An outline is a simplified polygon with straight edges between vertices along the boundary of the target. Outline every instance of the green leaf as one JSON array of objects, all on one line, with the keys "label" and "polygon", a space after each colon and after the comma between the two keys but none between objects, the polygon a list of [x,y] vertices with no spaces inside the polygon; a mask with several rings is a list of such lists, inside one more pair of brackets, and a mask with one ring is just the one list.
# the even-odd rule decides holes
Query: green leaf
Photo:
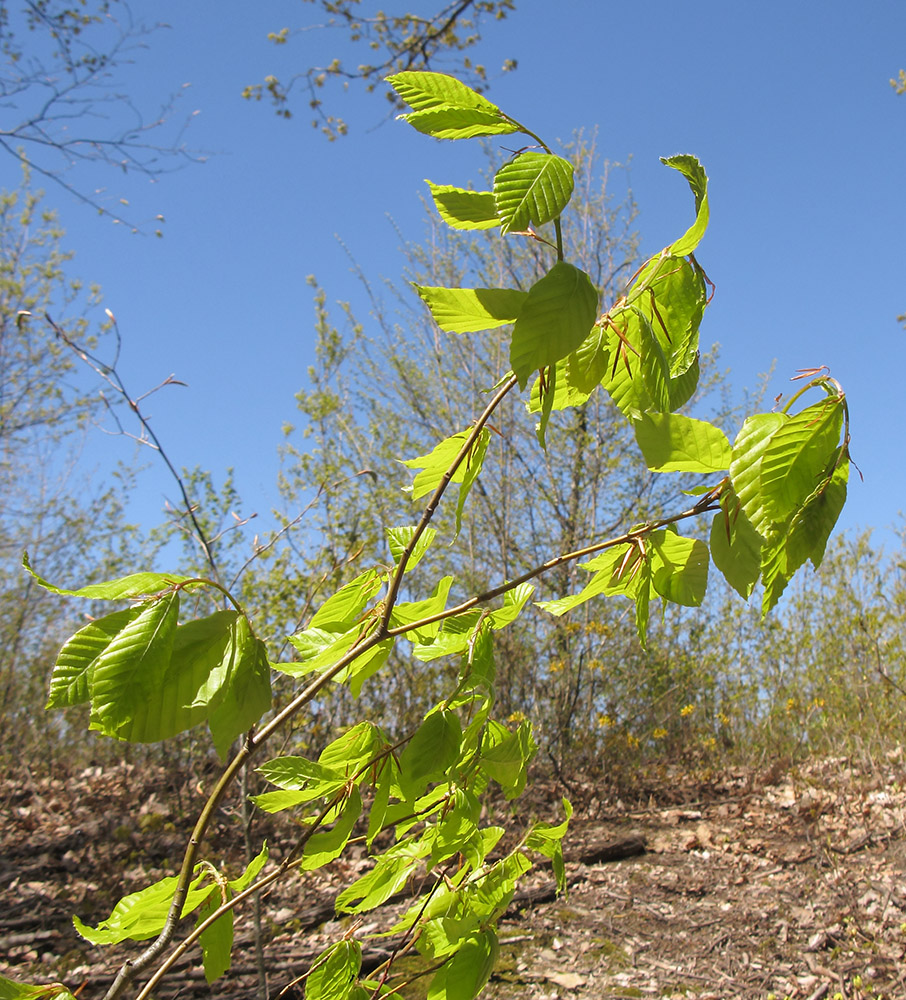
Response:
[{"label": "green leaf", "polygon": [[[575,387],[569,380],[569,363],[574,354],[545,370],[544,380],[540,374],[533,383],[526,406],[529,413],[542,413],[542,419],[545,426],[552,411],[560,411],[568,408],[580,406],[588,400],[590,394]],[[541,434],[541,424],[536,428],[540,440]]]},{"label": "green leaf", "polygon": [[829,397],[790,417],[772,437],[764,452],[761,462],[760,493],[765,507],[775,521],[782,521],[794,514],[825,477],[829,466],[836,455],[842,429],[843,411],[842,400]]},{"label": "green leaf", "polygon": [[492,228],[500,225],[493,192],[477,192],[448,185],[436,185],[427,180],[436,207],[442,219],[453,228],[463,230],[480,230]]},{"label": "green leaf", "polygon": [[[464,430],[440,442],[429,454],[413,459],[400,461],[408,467],[420,469],[410,488],[413,501],[436,490],[473,432]],[[456,510],[456,531],[459,532],[465,500],[480,470],[490,437],[488,428],[482,428],[465,458],[461,461],[450,479],[450,483],[461,483],[461,487]]]},{"label": "green leaf", "polygon": [[428,307],[437,325],[446,332],[466,333],[490,330],[516,321],[528,296],[527,292],[511,289],[455,288],[424,286],[414,285],[416,291]]},{"label": "green leaf", "polygon": [[739,432],[734,443],[729,471],[732,485],[739,502],[740,508],[756,531],[763,535],[767,531],[772,519],[766,509],[761,490],[761,472],[762,460],[772,438],[789,418],[784,413],[763,413],[747,418]]},{"label": "green leaf", "polygon": [[256,769],[268,781],[282,789],[304,793],[296,802],[304,802],[331,796],[341,789],[347,780],[346,770],[338,770],[300,756],[289,756],[272,759]]},{"label": "green leaf", "polygon": [[261,870],[268,860],[269,852],[266,841],[258,855],[250,861],[242,875],[236,879],[228,881],[229,886],[233,891],[238,893],[243,891],[247,888],[254,882]]},{"label": "green leaf", "polygon": [[634,593],[635,582],[625,562],[629,546],[624,544],[607,550],[587,563],[581,565],[583,569],[594,570],[594,574],[589,582],[579,593],[550,601],[537,602],[537,606],[551,614],[560,616],[597,596],[604,594],[621,594],[628,595]]},{"label": "green leaf", "polygon": [[381,905],[404,885],[414,870],[421,863],[419,857],[385,854],[377,859],[374,868],[348,886],[337,896],[335,904],[338,913],[362,913]]},{"label": "green leaf", "polygon": [[503,725],[491,720],[486,728],[485,739],[481,752],[480,765],[487,774],[501,786],[508,800],[520,796],[524,790],[527,778],[527,768],[537,751],[537,745],[533,738],[531,722],[525,721],[520,723],[515,732],[511,732]]},{"label": "green leaf", "polygon": [[640,643],[643,649],[647,649],[647,627],[649,619],[649,613],[651,582],[651,562],[646,559],[639,563],[638,580],[635,589],[636,619],[636,627]]},{"label": "green leaf", "polygon": [[446,74],[424,71],[405,71],[387,77],[386,82],[390,84],[401,99],[415,111],[445,108],[478,109],[491,113],[501,114],[500,109],[486,98],[457,79]]},{"label": "green leaf", "polygon": [[[415,526],[404,526],[386,529],[388,545],[394,561],[397,565],[415,533]],[[429,525],[421,535],[407,562],[407,572],[415,568],[436,537],[437,531]]]},{"label": "green leaf", "polygon": [[487,929],[471,936],[464,941],[452,959],[443,965],[433,977],[428,988],[427,1000],[474,1000],[485,986],[496,962],[499,952],[497,937],[493,930]]},{"label": "green leaf", "polygon": [[429,782],[442,779],[458,758],[462,734],[460,721],[456,713],[446,710],[439,710],[428,715],[406,747],[400,758],[400,784],[408,801],[424,793]]},{"label": "green leaf", "polygon": [[797,568],[809,558],[817,570],[823,560],[827,542],[845,503],[849,470],[848,456],[844,455],[840,463],[829,478],[824,481],[806,501],[802,508],[795,514],[791,522],[787,544],[791,563],[795,563]]},{"label": "green leaf", "polygon": [[662,472],[679,471],[702,473],[718,472],[728,469],[732,455],[730,443],[723,431],[709,423],[679,414],[669,413],[645,413],[634,422],[635,435],[649,470]]},{"label": "green leaf", "polygon": [[728,486],[722,501],[722,508],[713,518],[710,536],[710,547],[712,560],[728,582],[744,600],[748,600],[761,572],[762,537],[755,529],[742,509],[734,491]]},{"label": "green leaf", "polygon": [[406,121],[418,131],[436,138],[453,140],[513,133],[520,130],[518,126],[496,114],[477,109],[438,108],[401,115],[398,117]]},{"label": "green leaf", "polygon": [[309,622],[306,630],[316,628],[335,633],[345,632],[359,619],[366,606],[380,589],[382,585],[381,578],[375,569],[370,569],[355,578],[326,600]]},{"label": "green leaf", "polygon": [[585,340],[594,324],[597,309],[598,295],[587,274],[567,262],[559,260],[547,274],[532,286],[514,327],[510,351],[510,364],[519,380],[520,387],[524,388],[532,372],[554,364],[571,353]]},{"label": "green leaf", "polygon": [[139,605],[118,611],[93,621],[76,632],[64,645],[59,654],[51,676],[47,709],[68,707],[86,702],[90,699],[90,679],[97,659],[107,648],[116,636],[141,613],[143,607]]},{"label": "green leaf", "polygon": [[528,151],[519,154],[500,168],[494,178],[494,195],[503,233],[526,231],[533,222],[538,227],[559,217],[571,198],[574,182],[574,169],[569,161],[550,154]]},{"label": "green leaf", "polygon": [[573,809],[569,800],[563,799],[563,804],[565,815],[564,821],[559,824],[536,823],[525,837],[525,849],[537,851],[551,859],[557,883],[558,892],[562,894],[566,891],[566,883],[565,868],[562,851],[562,841],[568,829],[569,823],[573,813]]},{"label": "green leaf", "polygon": [[[146,572],[134,574],[115,580],[87,586],[73,590],[56,587],[37,575],[31,567],[28,554],[24,553],[22,563],[23,567],[44,590],[64,596],[74,596],[90,599],[116,600],[155,596],[193,578],[176,575]],[[197,585],[201,585],[204,581],[197,581]]]},{"label": "green leaf", "polygon": [[[453,580],[453,576],[445,576],[438,581],[430,597],[415,602],[400,602],[395,605],[391,614],[390,623],[393,628],[409,625],[426,618],[434,616],[444,610]],[[435,622],[414,632],[422,641],[437,634],[441,626],[441,622]]]},{"label": "green leaf", "polygon": [[[231,910],[224,913],[201,933],[199,940],[202,949],[204,973],[207,983],[211,984],[223,975],[230,968],[234,931],[234,914]],[[222,903],[228,901],[232,895],[226,887],[222,896],[220,887],[215,885],[200,907],[196,921],[196,927],[216,911]]]},{"label": "green leaf", "polygon": [[386,741],[379,728],[369,721],[362,721],[326,746],[319,756],[319,762],[322,766],[340,771],[349,777],[367,764],[385,748]]},{"label": "green leaf", "polygon": [[231,743],[237,736],[251,728],[271,706],[270,666],[263,642],[253,635],[247,618],[240,614],[232,624],[230,640],[224,656],[223,667],[226,674],[222,699],[214,705],[207,721],[216,748],[222,759],[226,757]]},{"label": "green leaf", "polygon": [[306,980],[305,993],[306,1000],[348,1000],[350,994],[361,967],[361,945],[356,940],[344,939],[330,946],[316,959]]},{"label": "green leaf", "polygon": [[316,870],[336,859],[343,851],[351,835],[356,822],[361,814],[362,808],[361,796],[357,787],[352,787],[335,824],[331,830],[313,834],[305,844],[301,865],[302,870]]},{"label": "green leaf", "polygon": [[[73,916],[73,924],[80,935],[93,944],[115,944],[128,939],[138,941],[157,936],[163,927],[177,887],[178,877],[172,876],[163,879],[139,891],[123,897],[116,905],[108,918],[100,922],[96,928],[87,927],[78,917]],[[204,884],[210,875],[203,869],[192,881],[182,912],[182,917],[192,912],[208,897],[211,883]]]},{"label": "green leaf", "polygon": [[162,598],[143,605],[139,614],[125,625],[96,659],[91,677],[92,727],[108,735],[115,735],[117,729],[132,719],[140,705],[153,695],[161,681],[169,664],[176,630],[179,606],[179,593],[171,593]]},{"label": "green leaf", "polygon": [[75,1000],[74,996],[66,987],[59,983],[45,984],[40,985],[20,983],[0,976],[0,1000]]},{"label": "green leaf", "polygon": [[655,592],[665,599],[684,606],[697,607],[701,605],[707,588],[709,559],[708,548],[701,540],[682,537],[670,530],[653,532],[650,537],[653,554],[651,560],[651,581]]},{"label": "green leaf", "polygon": [[682,237],[673,243],[669,249],[674,256],[684,256],[695,251],[708,226],[709,215],[708,192],[707,194],[708,179],[703,167],[695,156],[688,154],[680,154],[667,158],[661,158],[661,163],[678,170],[685,176],[694,195],[696,216],[695,221]]}]

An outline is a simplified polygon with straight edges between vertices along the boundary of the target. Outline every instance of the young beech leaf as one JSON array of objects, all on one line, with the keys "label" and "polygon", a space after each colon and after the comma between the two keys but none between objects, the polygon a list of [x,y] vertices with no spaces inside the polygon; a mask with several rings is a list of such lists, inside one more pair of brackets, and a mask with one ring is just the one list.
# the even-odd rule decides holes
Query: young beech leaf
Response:
[{"label": "young beech leaf", "polygon": [[[394,562],[398,564],[415,533],[415,526],[403,526],[386,529],[388,544]],[[415,568],[436,537],[437,530],[429,526],[422,533],[407,561],[406,568],[407,572]]]},{"label": "young beech leaf", "polygon": [[[120,899],[107,919],[103,920],[94,928],[87,926],[77,917],[73,915],[73,924],[80,935],[93,944],[115,944],[127,939],[139,941],[157,936],[163,927],[174,896],[178,880],[177,876],[170,876]],[[183,917],[194,911],[207,897],[210,890],[209,872],[200,865],[195,867],[197,874],[191,883],[182,912]]]},{"label": "young beech leaf", "polygon": [[762,459],[772,437],[789,418],[784,413],[760,413],[746,419],[736,437],[733,446],[729,472],[732,486],[739,503],[739,508],[746,516],[754,529],[764,535],[769,528],[772,518],[766,510],[761,488],[761,469]]},{"label": "young beech leaf", "polygon": [[[207,983],[211,984],[223,975],[230,968],[234,931],[234,912],[231,910],[224,913],[201,933],[199,940],[202,950],[204,972]],[[220,886],[214,885],[199,909],[196,919],[196,927],[214,913],[222,903],[228,901],[232,895],[227,887],[222,892]]]},{"label": "young beech leaf", "polygon": [[489,928],[469,937],[462,943],[452,959],[444,964],[433,977],[428,988],[427,1000],[474,1000],[485,986],[499,954],[499,947],[496,933]]},{"label": "young beech leaf", "polygon": [[308,629],[315,628],[335,633],[342,633],[351,627],[360,617],[366,606],[382,586],[381,577],[376,570],[370,569],[349,582],[325,601],[308,623]]},{"label": "young beech leaf", "polygon": [[387,77],[386,82],[390,84],[402,100],[415,111],[435,110],[441,108],[476,109],[492,114],[501,115],[500,109],[490,101],[457,79],[445,74],[423,71],[405,71]]},{"label": "young beech leaf", "polygon": [[[153,596],[172,589],[174,585],[186,582],[193,578],[176,575],[146,572],[134,574],[115,580],[86,586],[75,590],[56,587],[37,575],[31,567],[27,551],[23,556],[22,565],[32,577],[44,590],[64,596],[74,596],[89,599],[118,600]],[[200,586],[204,581],[198,581],[195,585]]]},{"label": "young beech leaf", "polygon": [[651,580],[655,592],[666,600],[685,606],[698,607],[703,601],[707,587],[709,559],[708,548],[702,540],[685,538],[669,530],[665,532],[653,532],[651,536]]},{"label": "young beech leaf", "polygon": [[362,802],[360,793],[357,787],[353,787],[342,807],[339,817],[331,830],[315,833],[306,841],[300,866],[304,870],[315,870],[322,867],[337,858],[344,850],[362,810]]},{"label": "young beech leaf", "polygon": [[713,518],[710,536],[710,551],[714,564],[733,588],[744,600],[748,600],[761,572],[762,537],[755,529],[744,512],[734,490],[728,485],[722,501],[722,508]]},{"label": "young beech leaf", "polygon": [[723,431],[711,424],[684,415],[671,413],[644,413],[633,424],[637,441],[649,470],[661,472],[681,471],[699,473],[719,472],[728,469],[732,455],[730,443]]},{"label": "young beech leaf", "polygon": [[330,946],[313,963],[305,985],[305,1000],[348,1000],[352,988],[361,967],[362,956],[359,941],[344,939]]},{"label": "young beech leaf", "polygon": [[709,220],[708,188],[708,178],[702,165],[695,156],[688,154],[680,154],[667,158],[661,158],[661,163],[678,170],[685,176],[694,195],[696,216],[695,221],[685,234],[672,244],[669,249],[674,256],[683,256],[693,253],[697,247],[707,228]]},{"label": "young beech leaf", "polygon": [[511,289],[453,288],[422,286],[415,285],[416,291],[428,306],[437,325],[446,332],[465,333],[489,330],[515,322],[529,293]]},{"label": "young beech leaf", "polygon": [[91,727],[108,735],[116,735],[116,730],[132,719],[140,705],[153,696],[169,665],[177,624],[180,596],[175,592],[143,605],[139,614],[126,624],[97,658],[91,678]]},{"label": "young beech leaf", "polygon": [[118,634],[141,613],[142,607],[137,605],[108,615],[93,621],[76,632],[64,645],[59,654],[51,676],[47,709],[68,707],[86,702],[90,699],[90,681],[94,666],[99,656],[103,653]]},{"label": "young beech leaf", "polygon": [[408,801],[422,794],[430,782],[442,779],[458,758],[462,734],[460,721],[456,713],[446,710],[439,710],[428,715],[400,756],[400,785]]},{"label": "young beech leaf", "polygon": [[493,192],[478,192],[464,189],[449,185],[436,185],[427,180],[436,207],[442,219],[453,228],[463,230],[479,230],[493,228],[500,225]]},{"label": "young beech leaf", "polygon": [[597,309],[598,295],[587,274],[565,261],[558,261],[547,274],[531,287],[514,326],[510,350],[511,367],[519,380],[520,388],[524,388],[532,372],[545,368],[566,357],[585,340],[594,324]]},{"label": "young beech leaf", "polygon": [[771,438],[761,460],[760,493],[765,507],[775,521],[785,520],[795,513],[826,476],[830,465],[837,453],[843,421],[843,405],[841,399],[828,397],[789,418]]},{"label": "young beech leaf", "polygon": [[574,169],[570,162],[554,155],[530,151],[519,154],[500,168],[494,178],[494,195],[503,233],[527,230],[531,224],[542,225],[558,217],[568,204],[572,194]]},{"label": "young beech leaf", "polygon": [[17,982],[0,976],[0,1000],[76,1000],[75,996],[64,986],[58,983],[36,985]]}]

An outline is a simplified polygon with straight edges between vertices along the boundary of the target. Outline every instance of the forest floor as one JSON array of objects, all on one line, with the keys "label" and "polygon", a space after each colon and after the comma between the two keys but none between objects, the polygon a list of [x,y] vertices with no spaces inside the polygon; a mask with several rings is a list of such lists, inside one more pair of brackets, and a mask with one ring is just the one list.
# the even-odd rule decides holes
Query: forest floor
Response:
[{"label": "forest floor", "polygon": [[[643,781],[630,794],[603,794],[594,780],[571,780],[569,789],[543,775],[533,782],[522,816],[507,818],[520,829],[528,811],[553,819],[561,796],[569,795],[577,809],[566,843],[568,896],[555,898],[550,868],[530,871],[521,894],[500,925],[501,957],[484,995],[492,1000],[605,1000],[630,997],[768,1000],[771,995],[806,1000],[906,1000],[906,759],[898,752],[864,770],[843,759],[693,778],[678,769]],[[26,982],[62,980],[82,998],[100,997],[127,948],[94,948],[76,934],[70,921],[73,911],[90,924],[106,916],[118,897],[174,871],[187,835],[178,820],[201,802],[203,778],[176,782],[165,769],[122,765],[111,769],[92,768],[68,780],[8,777],[0,785],[0,975]],[[292,879],[262,901],[271,997],[299,997],[292,983],[322,949],[349,929],[350,921],[332,919],[332,899],[342,882],[368,866],[364,858],[352,858],[325,878]],[[196,954],[185,957],[155,993],[155,997],[255,997],[255,977],[250,916],[238,918],[232,971],[209,988]],[[237,819],[225,809],[206,849],[239,873]],[[270,837],[272,857],[279,857],[287,833],[276,827],[255,832]],[[386,953],[385,945],[364,956],[374,967]]]}]

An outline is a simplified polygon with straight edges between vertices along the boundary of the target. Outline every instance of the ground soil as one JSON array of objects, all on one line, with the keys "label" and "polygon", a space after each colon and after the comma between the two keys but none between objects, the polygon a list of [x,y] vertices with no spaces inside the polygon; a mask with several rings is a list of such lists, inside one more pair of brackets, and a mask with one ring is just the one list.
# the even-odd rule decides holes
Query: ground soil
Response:
[{"label": "ground soil", "polygon": [[[501,958],[484,995],[495,1000],[607,999],[620,997],[776,998],[906,1000],[906,763],[899,752],[864,767],[843,759],[693,777],[677,767],[617,795],[590,778],[571,780],[569,788],[543,774],[534,782],[524,810],[551,814],[564,793],[577,807],[566,847],[569,893],[556,898],[550,869],[535,869],[500,926]],[[0,974],[23,982],[63,981],[82,998],[100,997],[129,950],[94,948],[74,933],[72,912],[91,924],[107,915],[117,898],[173,871],[186,839],[181,817],[197,808],[209,776],[177,779],[162,768],[125,766],[89,769],[67,780],[14,776],[0,782]],[[350,930],[350,921],[332,919],[332,894],[368,862],[354,857],[341,863],[328,879],[292,879],[262,901],[271,996],[299,997],[292,983],[327,944]],[[232,971],[209,988],[196,954],[181,960],[156,997],[255,997],[255,974],[250,915],[238,919]],[[213,857],[240,866],[236,816],[224,809],[204,849]],[[270,838],[273,856],[279,856],[286,836],[276,827],[255,831]],[[365,959],[376,966],[388,945],[378,943]],[[507,818],[515,831],[525,815]]]}]

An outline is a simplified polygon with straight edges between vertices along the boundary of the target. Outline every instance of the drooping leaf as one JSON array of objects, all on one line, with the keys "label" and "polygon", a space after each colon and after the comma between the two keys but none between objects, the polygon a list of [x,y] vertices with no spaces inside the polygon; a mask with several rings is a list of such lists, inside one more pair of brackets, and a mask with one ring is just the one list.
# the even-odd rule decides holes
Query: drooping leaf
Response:
[{"label": "drooping leaf", "polygon": [[748,600],[761,572],[762,537],[751,524],[732,488],[728,485],[722,500],[722,508],[713,518],[710,536],[710,552],[715,565],[733,588],[744,600]]},{"label": "drooping leaf", "polygon": [[708,188],[708,178],[702,165],[695,156],[688,154],[680,154],[666,158],[661,158],[661,163],[678,170],[685,176],[694,195],[696,216],[695,222],[685,233],[669,247],[671,253],[676,256],[684,256],[694,252],[705,232],[709,221]]},{"label": "drooping leaf", "polygon": [[400,756],[400,784],[408,801],[424,793],[429,782],[442,779],[458,758],[462,734],[459,718],[454,712],[442,709],[428,715]]},{"label": "drooping leaf", "polygon": [[115,637],[142,612],[142,607],[139,605],[115,612],[91,622],[77,631],[64,645],[59,654],[51,676],[47,709],[68,707],[86,702],[90,699],[90,679],[97,659],[107,648]]},{"label": "drooping leaf", "polygon": [[126,624],[96,659],[90,681],[92,727],[108,735],[116,735],[116,730],[132,719],[139,706],[155,693],[169,664],[176,630],[179,606],[179,594],[173,591],[160,599],[146,603],[138,615]]},{"label": "drooping leaf", "polygon": [[828,469],[836,454],[840,439],[843,417],[842,400],[826,398],[786,420],[772,437],[764,452],[761,462],[760,493],[766,509],[775,521],[782,521],[793,515],[827,475]]},{"label": "drooping leaf", "polygon": [[398,116],[418,131],[436,138],[453,140],[507,134],[518,131],[518,126],[496,114],[470,108],[450,108],[442,107]]},{"label": "drooping leaf", "polygon": [[716,472],[728,469],[732,454],[730,443],[723,432],[712,424],[680,414],[668,413],[644,413],[633,423],[635,435],[649,470],[662,472],[679,471],[702,473]]},{"label": "drooping leaf", "polygon": [[437,325],[446,332],[457,333],[466,333],[490,330],[515,322],[528,296],[527,292],[511,289],[458,288],[422,286],[414,285],[416,291],[428,307]]},{"label": "drooping leaf", "polygon": [[765,508],[765,502],[761,490],[761,465],[763,457],[772,437],[789,418],[783,413],[763,413],[747,418],[734,441],[731,461],[729,470],[731,482],[741,510],[746,516],[754,529],[763,535],[772,521],[771,515]]},{"label": "drooping leaf", "polygon": [[[223,975],[230,968],[234,931],[234,912],[230,910],[221,915],[200,934],[199,941],[202,951],[204,972],[207,983],[211,984]],[[214,913],[225,902],[230,898],[230,888],[214,885],[199,909],[196,920],[196,927]]]},{"label": "drooping leaf", "polygon": [[344,939],[330,946],[316,959],[306,980],[305,994],[306,1000],[349,1000],[350,994],[361,967],[361,946],[357,940]]},{"label": "drooping leaf", "polygon": [[485,986],[498,957],[499,947],[495,932],[489,928],[466,939],[451,960],[445,963],[433,977],[428,987],[427,1000],[474,1000]]},{"label": "drooping leaf", "polygon": [[651,565],[651,581],[655,592],[666,600],[685,606],[698,607],[703,601],[707,587],[709,559],[708,548],[701,540],[685,538],[670,530],[662,532],[653,532],[650,537],[652,550]]},{"label": "drooping leaf", "polygon": [[531,224],[542,225],[558,217],[569,202],[572,194],[574,168],[570,162],[554,155],[532,151],[519,154],[500,168],[494,178],[494,198],[504,234],[515,231],[526,231]]},{"label": "drooping leaf", "polygon": [[558,886],[558,892],[563,893],[566,889],[565,869],[562,851],[562,841],[567,832],[570,820],[573,814],[573,808],[570,802],[564,798],[563,803],[565,818],[560,824],[536,823],[525,837],[525,848],[539,852],[551,859]]},{"label": "drooping leaf", "polygon": [[381,905],[403,886],[421,861],[417,856],[385,855],[379,857],[371,870],[347,887],[337,896],[335,905],[338,913],[362,913]]},{"label": "drooping leaf", "polygon": [[849,468],[847,455],[842,455],[842,461],[835,467],[831,476],[822,483],[808,499],[792,519],[787,543],[791,561],[798,567],[809,559],[817,570],[822,562],[827,542],[845,503]]},{"label": "drooping leaf", "polygon": [[361,814],[362,806],[361,796],[357,787],[353,787],[343,804],[341,812],[332,829],[315,833],[306,841],[300,866],[304,870],[315,870],[322,867],[339,856],[345,848],[356,822]]},{"label": "drooping leaf", "polygon": [[443,74],[420,71],[407,71],[392,75],[386,79],[401,98],[414,110],[410,113],[399,116],[421,132],[439,138],[455,139],[512,133],[519,130],[519,126],[507,118],[496,105],[454,78]]},{"label": "drooping leaf", "polygon": [[74,996],[66,987],[59,983],[37,985],[17,982],[0,976],[0,1000],[75,1000]]},{"label": "drooping leaf", "polygon": [[427,180],[436,207],[442,219],[453,228],[463,230],[479,230],[492,228],[500,225],[493,192],[478,192],[464,189],[449,185],[436,185]]},{"label": "drooping leaf", "polygon": [[565,261],[558,261],[547,274],[532,286],[514,326],[510,350],[510,363],[522,389],[533,372],[554,364],[571,353],[585,340],[594,324],[597,309],[598,295],[587,274]]},{"label": "drooping leaf", "polygon": [[515,731],[511,732],[503,725],[492,720],[488,724],[479,764],[487,774],[501,786],[507,799],[512,799],[521,795],[524,790],[527,778],[527,768],[538,749],[533,737],[531,723],[527,721],[520,722]]}]

